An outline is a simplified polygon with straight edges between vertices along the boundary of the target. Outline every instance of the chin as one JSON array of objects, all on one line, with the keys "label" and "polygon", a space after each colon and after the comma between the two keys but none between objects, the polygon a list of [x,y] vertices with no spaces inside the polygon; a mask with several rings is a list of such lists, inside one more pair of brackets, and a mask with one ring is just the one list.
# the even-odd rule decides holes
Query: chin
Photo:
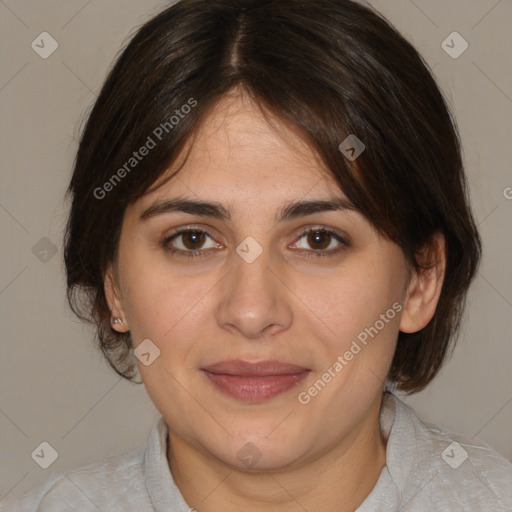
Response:
[{"label": "chin", "polygon": [[230,429],[231,437],[227,434],[213,443],[211,436],[204,445],[209,452],[224,463],[238,470],[258,473],[259,472],[280,470],[298,464],[298,459],[303,457],[305,448],[304,438],[292,430],[288,424],[285,428],[286,419],[280,426],[279,422],[265,423],[260,420],[257,425],[252,424],[239,425],[239,430]]}]

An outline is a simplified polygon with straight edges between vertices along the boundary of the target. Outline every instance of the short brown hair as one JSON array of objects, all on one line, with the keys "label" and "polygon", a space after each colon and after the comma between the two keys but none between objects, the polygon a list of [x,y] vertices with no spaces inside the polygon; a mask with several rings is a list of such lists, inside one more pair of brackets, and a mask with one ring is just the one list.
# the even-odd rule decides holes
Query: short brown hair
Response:
[{"label": "short brown hair", "polygon": [[[65,236],[65,258],[69,303],[77,315],[97,326],[97,342],[114,371],[132,381],[137,372],[129,333],[121,334],[110,328],[110,313],[104,291],[104,276],[109,264],[115,260],[125,208],[144,194],[163,175],[216,102],[235,87],[242,87],[262,108],[299,128],[347,197],[384,236],[400,245],[412,269],[421,267],[416,257],[438,231],[446,238],[446,273],[435,316],[425,328],[413,334],[400,333],[388,380],[401,389],[412,393],[425,387],[437,373],[459,328],[466,294],[477,268],[482,247],[469,204],[457,127],[440,89],[419,53],[378,12],[351,0],[180,0],[143,25],[124,50],[110,72],[83,131],[69,188],[72,203]],[[350,134],[355,134],[367,147],[354,163],[346,159],[337,147]],[[150,136],[158,142],[145,156],[127,168],[134,151],[146,144]],[[192,105],[184,116],[183,106]]]}]

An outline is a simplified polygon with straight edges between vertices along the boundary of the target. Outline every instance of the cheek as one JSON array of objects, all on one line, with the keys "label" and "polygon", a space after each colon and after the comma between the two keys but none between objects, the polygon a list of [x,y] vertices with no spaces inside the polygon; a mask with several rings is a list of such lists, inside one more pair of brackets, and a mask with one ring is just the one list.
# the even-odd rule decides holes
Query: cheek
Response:
[{"label": "cheek", "polygon": [[176,340],[176,332],[181,332],[186,326],[201,325],[195,319],[201,310],[200,300],[212,286],[208,284],[207,277],[192,278],[188,276],[179,276],[171,272],[170,265],[160,259],[143,252],[137,254],[134,250],[130,257],[119,263],[120,278],[125,285],[123,300],[135,347],[140,340],[147,338],[158,340],[162,343],[171,337]]},{"label": "cheek", "polygon": [[[205,280],[178,277],[151,265],[134,265],[125,275],[127,285],[126,303],[129,314],[130,330],[135,349],[143,340],[149,339],[157,346],[160,352],[157,358],[148,366],[137,360],[139,371],[147,392],[158,409],[171,415],[177,410],[184,414],[193,413],[194,407],[189,396],[183,392],[182,383],[187,382],[194,370],[194,355],[198,341],[204,333],[205,313],[201,299],[211,287],[205,284]],[[174,397],[174,406],[169,410],[169,396]]]},{"label": "cheek", "polygon": [[398,331],[398,305],[393,310],[393,304],[401,301],[401,276],[394,273],[381,259],[371,258],[364,260],[360,258],[352,258],[346,265],[326,276],[311,278],[302,276],[290,285],[300,299],[304,313],[326,336],[332,349],[342,350],[360,335],[364,339],[364,333],[376,324],[379,331]]},{"label": "cheek", "polygon": [[188,330],[192,327],[202,325],[197,316],[201,314],[200,299],[205,292],[203,286],[199,286],[194,282],[183,283],[178,280],[174,281],[172,285],[163,281],[152,281],[148,279],[132,292],[129,301],[131,328],[132,332],[139,336],[153,338],[163,343],[172,338],[174,347],[181,338],[176,335]]}]

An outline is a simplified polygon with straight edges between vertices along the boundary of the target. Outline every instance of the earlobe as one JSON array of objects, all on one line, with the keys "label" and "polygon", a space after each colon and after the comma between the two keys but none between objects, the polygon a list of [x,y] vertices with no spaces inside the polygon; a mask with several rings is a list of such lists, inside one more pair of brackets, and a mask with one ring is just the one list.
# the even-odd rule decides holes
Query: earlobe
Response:
[{"label": "earlobe", "polygon": [[129,331],[129,330],[119,288],[117,279],[112,265],[110,265],[104,277],[104,290],[111,316],[111,328],[122,333]]},{"label": "earlobe", "polygon": [[446,262],[445,241],[444,237],[441,233],[437,233],[433,236],[431,241],[418,257],[418,261],[421,267],[418,271],[414,271],[409,283],[399,330],[406,333],[414,333],[424,328],[430,321],[434,315],[440,296],[444,279]]}]

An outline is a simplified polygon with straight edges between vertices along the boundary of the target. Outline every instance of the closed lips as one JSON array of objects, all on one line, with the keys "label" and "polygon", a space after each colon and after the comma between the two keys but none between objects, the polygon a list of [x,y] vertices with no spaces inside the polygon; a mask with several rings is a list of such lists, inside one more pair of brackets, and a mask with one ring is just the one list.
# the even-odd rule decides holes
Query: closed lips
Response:
[{"label": "closed lips", "polygon": [[211,373],[238,376],[253,376],[258,377],[281,375],[293,375],[303,373],[309,369],[296,365],[272,360],[253,363],[240,360],[231,360],[218,362],[202,369]]},{"label": "closed lips", "polygon": [[238,360],[232,360],[219,362],[201,369],[216,389],[231,397],[244,402],[263,402],[271,399],[289,390],[306,377],[310,370],[297,365],[275,361],[265,361],[254,363]]}]

